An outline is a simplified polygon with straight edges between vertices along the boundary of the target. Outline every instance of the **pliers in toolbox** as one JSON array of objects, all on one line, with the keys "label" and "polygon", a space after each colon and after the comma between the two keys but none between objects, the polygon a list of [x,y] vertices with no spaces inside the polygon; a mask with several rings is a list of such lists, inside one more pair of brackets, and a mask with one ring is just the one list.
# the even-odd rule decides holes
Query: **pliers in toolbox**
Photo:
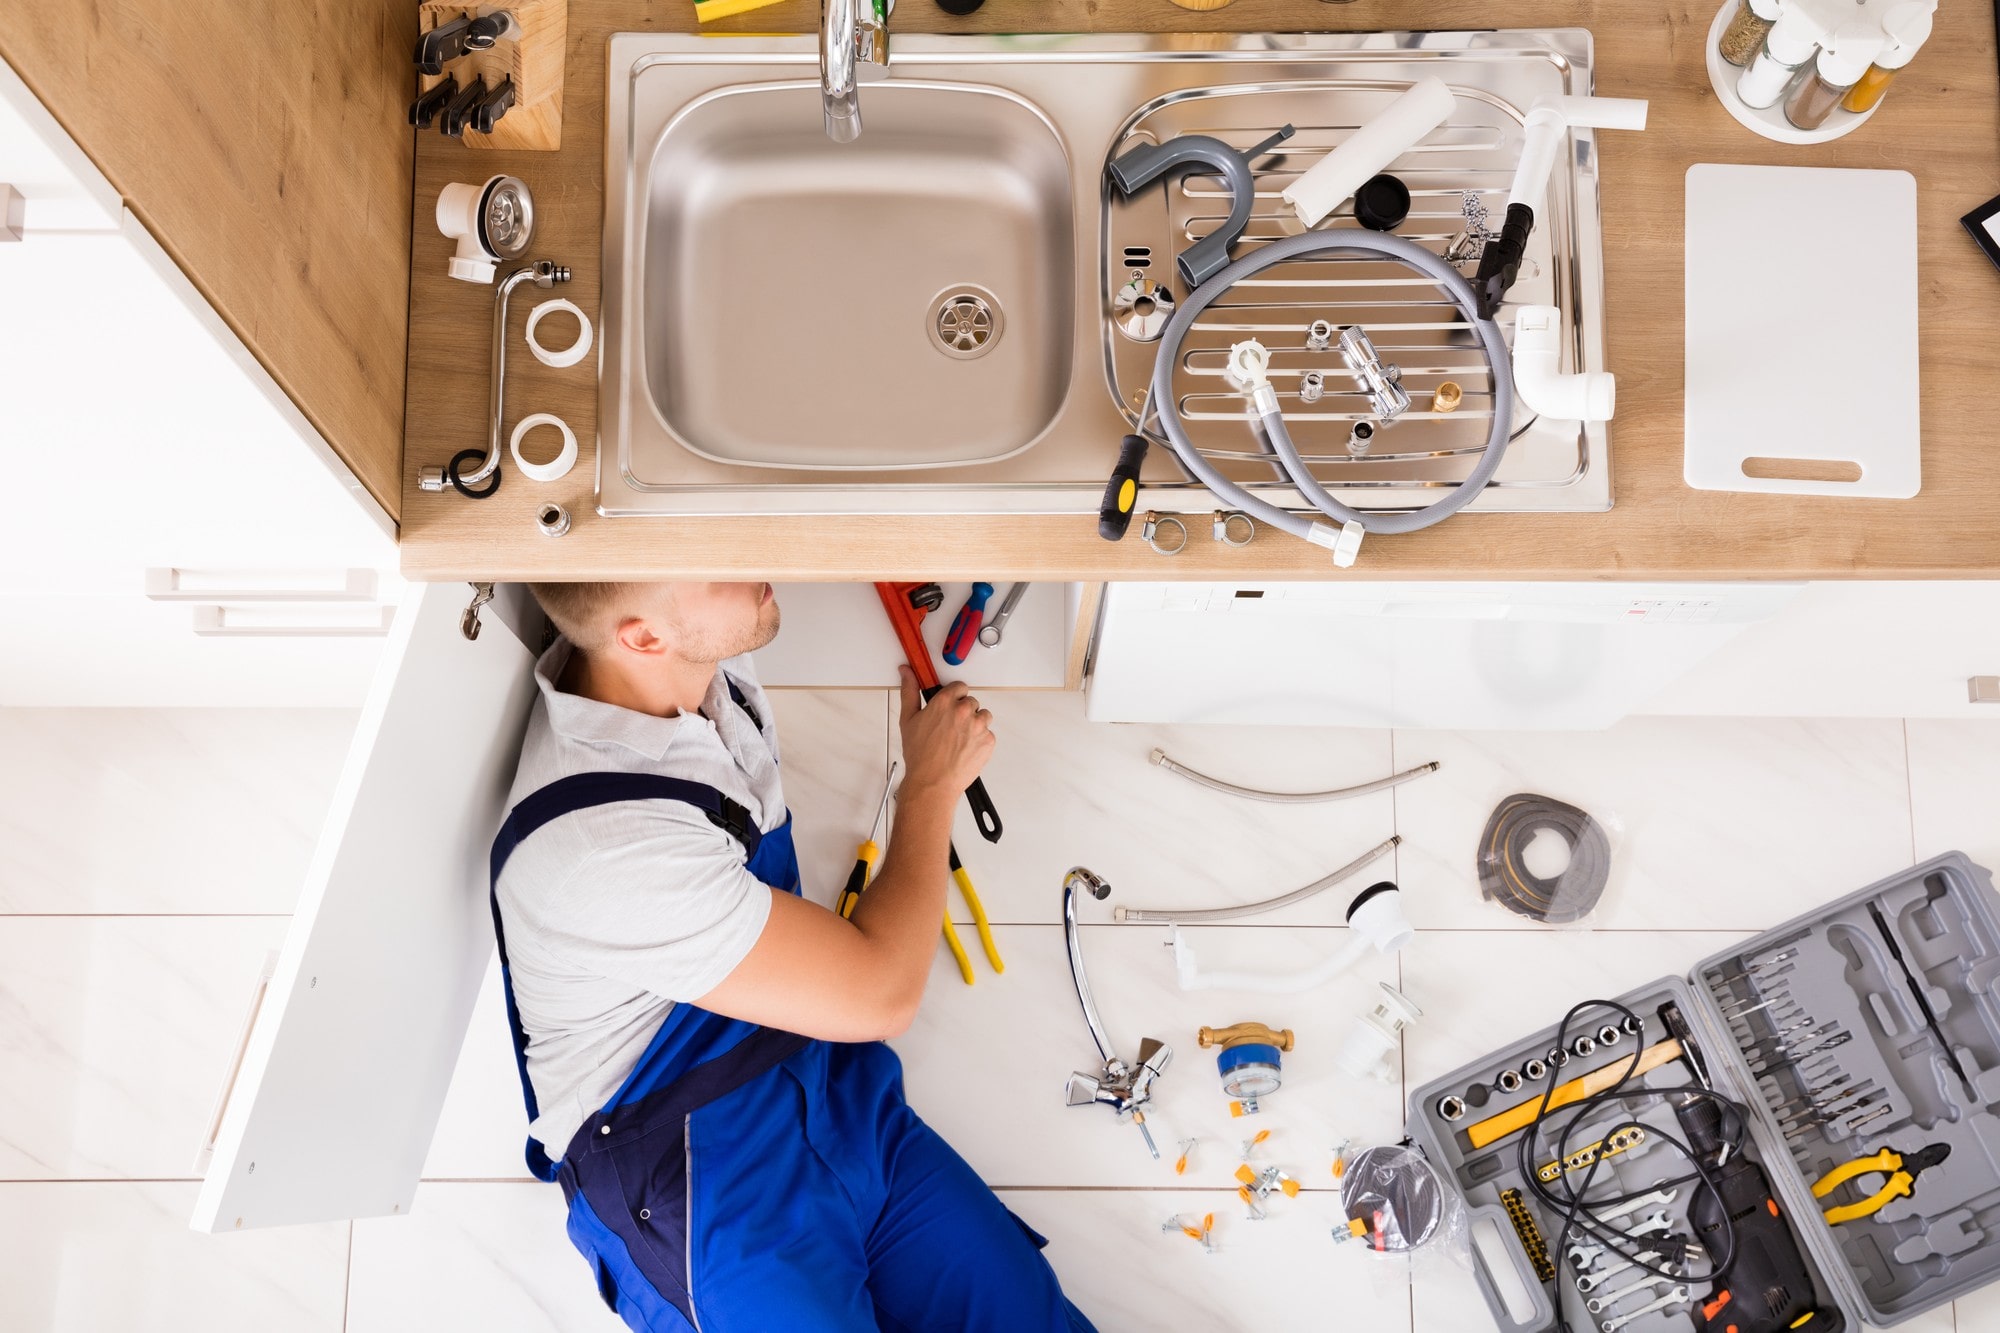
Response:
[{"label": "pliers in toolbox", "polygon": [[[983,950],[996,975],[1004,973],[1005,968],[978,893],[953,844],[950,848],[949,862],[951,874],[971,912]],[[970,958],[958,935],[948,908],[943,919],[943,934],[948,947],[956,962],[965,985],[974,985],[975,977]]]},{"label": "pliers in toolbox", "polygon": [[1870,1216],[1895,1199],[1912,1195],[1917,1177],[1925,1170],[1942,1163],[1951,1152],[1949,1143],[1936,1143],[1906,1155],[1887,1148],[1874,1155],[1855,1159],[1835,1167],[1823,1176],[1811,1189],[1815,1198],[1824,1198],[1844,1183],[1864,1174],[1879,1173],[1887,1177],[1886,1183],[1871,1195],[1855,1203],[1827,1208],[1824,1213],[1827,1223],[1836,1225]]}]

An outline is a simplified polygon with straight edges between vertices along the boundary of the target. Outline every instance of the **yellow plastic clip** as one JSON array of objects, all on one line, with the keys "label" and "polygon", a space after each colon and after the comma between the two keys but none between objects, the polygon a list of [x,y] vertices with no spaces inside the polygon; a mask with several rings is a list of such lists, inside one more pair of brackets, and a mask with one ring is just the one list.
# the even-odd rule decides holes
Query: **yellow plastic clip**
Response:
[{"label": "yellow plastic clip", "polygon": [[1174,1170],[1176,1175],[1184,1175],[1188,1168],[1192,1152],[1198,1142],[1197,1138],[1188,1138],[1180,1141],[1180,1152],[1175,1164]]}]

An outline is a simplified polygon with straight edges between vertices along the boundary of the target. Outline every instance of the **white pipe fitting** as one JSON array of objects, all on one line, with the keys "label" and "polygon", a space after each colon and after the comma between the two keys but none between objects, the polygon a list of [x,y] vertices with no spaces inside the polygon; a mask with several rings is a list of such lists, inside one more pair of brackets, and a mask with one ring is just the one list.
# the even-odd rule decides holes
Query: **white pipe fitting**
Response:
[{"label": "white pipe fitting", "polygon": [[1562,373],[1560,369],[1560,314],[1555,306],[1520,306],[1516,312],[1512,358],[1515,386],[1522,404],[1533,412],[1556,420],[1592,422],[1612,420],[1615,407],[1615,376],[1609,372]]},{"label": "white pipe fitting", "polygon": [[1608,98],[1579,96],[1552,96],[1537,101],[1525,116],[1523,145],[1508,205],[1523,204],[1540,214],[1542,201],[1562,141],[1569,128],[1644,130],[1649,104],[1645,99]]}]

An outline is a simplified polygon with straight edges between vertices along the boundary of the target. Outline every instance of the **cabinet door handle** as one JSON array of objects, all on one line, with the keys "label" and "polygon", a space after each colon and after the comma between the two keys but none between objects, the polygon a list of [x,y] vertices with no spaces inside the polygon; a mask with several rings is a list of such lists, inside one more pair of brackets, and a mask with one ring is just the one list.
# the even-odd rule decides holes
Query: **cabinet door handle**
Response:
[{"label": "cabinet door handle", "polygon": [[192,607],[192,628],[197,636],[235,638],[336,637],[379,637],[388,635],[395,617],[395,607],[371,605],[311,608],[245,605],[202,604]]},{"label": "cabinet door handle", "polygon": [[199,1176],[206,1175],[225,1114],[237,1083],[250,1040],[277,966],[280,954],[274,950],[266,950],[230,1065],[211,1113],[205,1138],[196,1155],[192,1173]]},{"label": "cabinet door handle", "polygon": [[156,601],[235,602],[367,602],[377,599],[378,582],[376,571],[365,567],[303,571],[223,570],[170,567],[148,567],[145,572],[145,596]]}]

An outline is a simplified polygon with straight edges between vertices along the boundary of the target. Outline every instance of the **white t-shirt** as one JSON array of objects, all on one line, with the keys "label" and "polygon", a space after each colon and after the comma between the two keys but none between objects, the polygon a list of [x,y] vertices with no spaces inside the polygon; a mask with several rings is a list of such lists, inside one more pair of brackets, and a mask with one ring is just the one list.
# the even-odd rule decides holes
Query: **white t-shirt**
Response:
[{"label": "white t-shirt", "polygon": [[[769,916],[771,889],[746,871],[742,844],[685,802],[650,799],[597,806],[557,817],[517,846],[497,885],[513,987],[524,1030],[530,1035],[527,1065],[541,1113],[529,1130],[558,1159],[581,1124],[605,1104],[626,1079],[676,1001],[697,999],[718,985],[749,953]],[[562,692],[556,685],[574,650],[559,638],[536,663],[539,697],[529,721],[509,806],[562,777],[596,770],[660,774],[708,784],[745,807],[762,832],[780,827],[786,817],[771,710],[747,655],[722,662],[699,715],[659,718]],[[764,724],[762,732],[730,695],[725,677],[733,679]]]}]

